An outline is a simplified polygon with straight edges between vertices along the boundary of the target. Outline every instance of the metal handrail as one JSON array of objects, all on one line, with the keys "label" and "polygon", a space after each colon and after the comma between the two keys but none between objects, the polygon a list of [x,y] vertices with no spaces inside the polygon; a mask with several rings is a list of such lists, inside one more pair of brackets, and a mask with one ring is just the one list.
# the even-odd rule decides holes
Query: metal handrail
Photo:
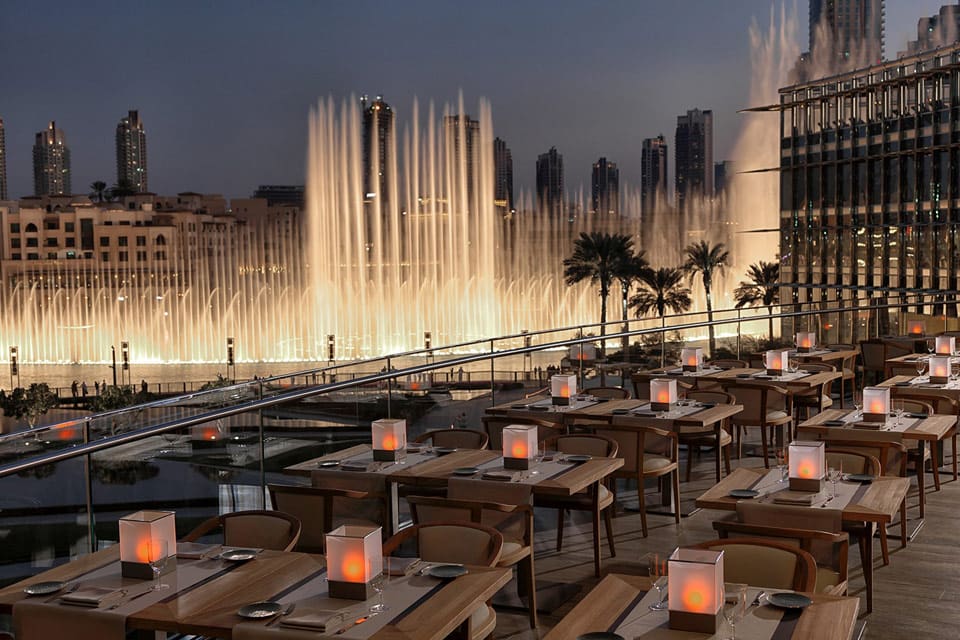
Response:
[{"label": "metal handrail", "polygon": [[[106,437],[28,459],[0,466],[0,478],[32,468],[99,452],[159,434],[304,399],[323,394],[391,380],[398,378],[476,362],[501,358],[595,342],[600,336],[584,336],[582,330],[577,337],[536,345],[493,351],[493,342],[501,337],[485,339],[491,348],[491,352],[468,354],[438,363],[427,362],[395,370],[372,374],[342,382],[330,382],[262,397],[262,387],[265,382],[299,376],[308,376],[331,371],[329,367],[260,379],[255,381],[188,394],[69,421],[72,426],[78,422],[88,425],[95,419],[174,404],[185,399],[260,385],[261,398],[136,429],[127,433]],[[616,340],[622,338],[707,327],[741,323],[745,321],[738,313],[737,317],[664,326],[618,332],[605,335],[604,340]],[[748,320],[786,319],[829,313],[862,310],[864,307],[829,307],[812,310],[781,312],[777,314],[760,316]],[[931,302],[900,302],[869,306],[870,310],[897,309],[924,304],[945,303],[944,299]],[[534,334],[518,334],[510,338],[564,331],[569,329],[542,330]],[[372,359],[373,362],[384,360],[388,362],[399,356],[391,355]],[[1,437],[0,442],[23,435],[22,432]],[[39,429],[52,429],[62,425],[50,425]],[[923,298],[924,294],[917,293],[914,297]],[[729,310],[716,310],[718,314]],[[606,324],[622,324],[618,321]],[[678,314],[682,317],[692,314]]]}]

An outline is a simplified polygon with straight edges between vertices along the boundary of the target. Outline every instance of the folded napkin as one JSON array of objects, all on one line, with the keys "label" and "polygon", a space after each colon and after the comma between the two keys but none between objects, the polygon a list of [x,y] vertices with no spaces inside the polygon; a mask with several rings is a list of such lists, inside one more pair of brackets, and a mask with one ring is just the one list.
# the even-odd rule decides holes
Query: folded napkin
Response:
[{"label": "folded napkin", "polygon": [[485,480],[506,481],[512,481],[516,475],[512,472],[502,471],[488,471],[483,473],[481,477]]},{"label": "folded napkin", "polygon": [[929,417],[927,414],[923,413],[906,413],[905,415],[910,418],[925,419]]},{"label": "folded napkin", "polygon": [[387,573],[391,576],[404,576],[411,573],[423,563],[419,557],[387,557]]},{"label": "folded napkin", "polygon": [[189,542],[177,542],[176,555],[178,558],[191,559],[201,559],[208,555],[214,555],[222,546],[218,544],[208,544]]},{"label": "folded napkin", "polygon": [[812,505],[819,496],[819,493],[811,492],[799,492],[786,490],[774,494],[773,502],[779,504],[796,505],[807,506]]},{"label": "folded napkin", "polygon": [[843,426],[846,424],[845,421],[836,419],[834,420],[828,420],[823,423],[824,425],[829,426]]},{"label": "folded napkin", "polygon": [[885,422],[872,422],[865,421],[861,422],[857,422],[853,423],[852,427],[856,429],[875,430],[879,430],[885,426]]},{"label": "folded napkin", "polygon": [[108,602],[112,602],[125,596],[126,592],[125,590],[113,588],[90,586],[78,590],[71,593],[67,593],[60,597],[60,601],[66,604],[93,607],[98,607]]},{"label": "folded napkin", "polygon": [[339,630],[344,624],[344,612],[339,610],[299,608],[291,614],[282,618],[279,625],[285,627],[304,629],[321,632]]}]

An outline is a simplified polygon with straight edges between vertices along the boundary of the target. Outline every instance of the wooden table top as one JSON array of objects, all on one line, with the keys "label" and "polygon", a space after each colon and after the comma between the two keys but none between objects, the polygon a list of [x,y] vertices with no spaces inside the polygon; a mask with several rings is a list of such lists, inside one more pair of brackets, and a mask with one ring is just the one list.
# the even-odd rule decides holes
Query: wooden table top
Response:
[{"label": "wooden table top", "polygon": [[[319,580],[324,579],[318,572],[325,567],[324,556],[291,552],[262,551],[257,558],[190,590],[182,596],[148,606],[127,617],[127,629],[155,630],[231,638],[233,626],[245,620],[235,613],[239,608],[252,602],[267,600],[284,590],[312,576]],[[397,623],[388,625],[372,636],[372,640],[440,640],[456,629],[480,603],[485,602],[510,580],[511,571],[504,568],[470,567],[469,573],[450,582]],[[119,551],[116,545],[107,549],[81,558],[0,590],[0,611],[9,613],[14,603],[25,597],[22,590],[26,585],[45,580],[71,580],[118,560]]]},{"label": "wooden table top", "polygon": [[[609,574],[566,615],[546,636],[544,640],[575,640],[579,635],[593,631],[606,630],[616,625],[618,618],[627,611],[650,586],[649,577]],[[791,640],[849,640],[853,637],[859,606],[859,598],[830,596],[821,594],[807,594],[815,603],[804,609],[790,637]],[[674,637],[674,632],[668,631],[661,633],[658,628],[656,638],[668,640]],[[679,639],[706,636],[675,631],[675,637]]]},{"label": "wooden table top", "polygon": [[960,399],[960,388],[947,388],[943,385],[928,384],[918,385],[909,384],[905,385],[901,383],[908,383],[915,377],[907,375],[905,376],[893,376],[883,381],[875,386],[896,388],[896,393],[901,396],[915,397],[921,399],[925,396],[938,395],[947,395],[955,399]]},{"label": "wooden table top", "polygon": [[[792,391],[808,391],[827,382],[835,381],[843,376],[841,371],[823,371],[813,372],[809,375],[790,380],[781,380],[776,377],[764,378],[756,378],[751,376],[758,374],[764,374],[766,369],[749,368],[747,369],[733,369],[725,371],[712,377],[719,382],[740,382],[752,384],[761,384],[784,387]],[[748,374],[752,377],[741,378],[742,374]]]},{"label": "wooden table top", "polygon": [[[944,439],[957,422],[957,416],[939,415],[933,415],[925,418],[903,430],[898,432],[890,431],[891,434],[898,433],[906,440],[915,440],[932,441]],[[852,429],[852,423],[844,426],[823,424],[828,421],[842,419],[852,411],[845,409],[827,409],[799,424],[797,429],[811,433],[823,434],[840,429]]]},{"label": "wooden table top", "polygon": [[[910,478],[883,476],[874,479],[858,502],[850,502],[843,510],[842,520],[853,522],[866,522],[889,523],[898,512],[901,503],[907,494],[910,486]],[[737,489],[747,489],[759,478],[770,471],[764,468],[749,468],[739,467],[695,500],[696,507],[704,508],[735,511],[738,499],[729,496],[730,491]]]},{"label": "wooden table top", "polygon": [[[657,418],[653,416],[642,416],[628,413],[629,417],[649,419],[651,425],[669,429],[672,424],[684,426],[705,427],[720,421],[743,410],[742,405],[717,405],[686,416],[681,416],[673,418]],[[614,411],[620,412],[627,411],[649,404],[649,400],[635,399],[612,400],[577,409],[571,409],[562,414],[567,421],[578,420],[610,421],[614,416]],[[533,412],[520,409],[514,409],[507,405],[501,405],[493,408],[502,415],[518,417],[533,417]]]},{"label": "wooden table top", "polygon": [[[501,457],[498,452],[487,450],[457,450],[452,453],[418,465],[401,469],[391,475],[391,479],[407,484],[422,485],[443,485],[452,477],[454,469],[481,465]],[[569,496],[586,488],[609,475],[618,468],[622,467],[624,462],[622,458],[599,458],[595,457],[585,462],[572,465],[570,469],[552,477],[547,478],[533,484],[532,488],[533,494],[543,494]]]},{"label": "wooden table top", "polygon": [[800,361],[811,362],[836,363],[852,357],[856,357],[859,352],[855,349],[843,349],[822,351],[818,349],[813,353],[791,353],[791,356],[795,356]]}]

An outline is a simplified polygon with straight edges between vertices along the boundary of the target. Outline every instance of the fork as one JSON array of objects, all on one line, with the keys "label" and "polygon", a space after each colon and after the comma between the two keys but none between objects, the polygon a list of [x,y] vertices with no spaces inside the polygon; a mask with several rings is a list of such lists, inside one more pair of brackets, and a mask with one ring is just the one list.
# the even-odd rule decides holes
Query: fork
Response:
[{"label": "fork", "polygon": [[760,605],[761,601],[762,598],[766,595],[766,591],[760,591],[757,595],[754,600],[751,604],[750,607],[755,607]]}]

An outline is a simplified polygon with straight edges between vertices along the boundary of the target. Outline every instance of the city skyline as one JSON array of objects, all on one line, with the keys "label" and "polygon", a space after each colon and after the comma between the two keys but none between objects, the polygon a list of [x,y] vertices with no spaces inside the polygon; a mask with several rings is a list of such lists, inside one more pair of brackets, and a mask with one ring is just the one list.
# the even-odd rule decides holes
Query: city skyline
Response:
[{"label": "city skyline", "polygon": [[[453,7],[422,1],[401,10],[379,5],[376,12],[363,3],[340,7],[288,1],[278,10],[258,2],[235,3],[228,12],[213,6],[141,7],[135,12],[111,10],[114,3],[100,2],[101,12],[58,1],[6,7],[0,26],[0,54],[19,63],[7,66],[1,78],[10,90],[0,93],[0,114],[6,125],[8,196],[15,198],[31,193],[30,150],[33,134],[53,119],[70,135],[75,190],[84,194],[92,180],[114,181],[114,133],[118,113],[138,109],[151,128],[151,189],[160,193],[190,190],[246,197],[260,184],[303,184],[308,112],[319,97],[330,95],[341,101],[367,93],[382,93],[397,113],[399,135],[408,123],[414,95],[425,103],[452,104],[461,88],[468,102],[485,95],[493,104],[494,134],[510,144],[515,165],[516,195],[534,196],[536,155],[553,145],[566,156],[568,191],[590,190],[590,168],[599,155],[619,164],[622,186],[639,187],[642,139],[672,130],[676,114],[698,106],[715,110],[716,159],[728,158],[743,119],[735,111],[748,105],[750,21],[765,25],[776,2],[751,0],[732,4],[687,1],[651,10],[645,5],[615,5],[601,11],[574,3],[553,3],[548,13],[538,4],[514,8],[506,26],[497,7]],[[917,16],[936,14],[942,2],[887,1],[887,53],[900,50],[915,36]],[[54,33],[42,50],[19,25],[42,23]],[[367,33],[375,46],[365,53],[347,42],[351,33]],[[115,78],[105,89],[90,81],[89,69],[103,69]],[[797,42],[806,45],[806,7],[797,6]],[[245,135],[208,136],[207,130],[213,121]],[[676,25],[684,24],[684,47],[675,46]],[[87,37],[108,30],[120,34],[111,40]],[[549,65],[537,53],[542,47],[553,47]],[[279,33],[287,46],[279,49],[267,45]],[[51,26],[44,17],[52,12],[63,18]],[[486,45],[492,37],[502,44],[492,52]],[[121,48],[138,52],[132,56],[115,56]],[[562,32],[564,47],[554,44]],[[350,50],[350,65],[341,55]]]}]

